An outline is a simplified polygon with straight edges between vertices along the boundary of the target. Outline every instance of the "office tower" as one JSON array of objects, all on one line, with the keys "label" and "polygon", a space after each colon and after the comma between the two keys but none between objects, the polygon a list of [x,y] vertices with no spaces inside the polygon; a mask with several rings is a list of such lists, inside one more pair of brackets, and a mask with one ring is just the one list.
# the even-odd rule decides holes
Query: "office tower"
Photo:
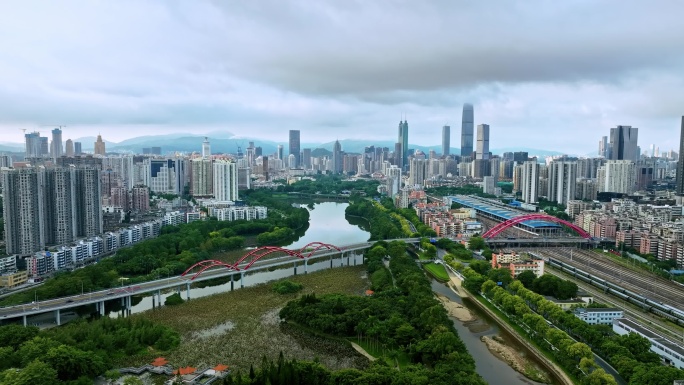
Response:
[{"label": "office tower", "polygon": [[394,153],[393,151],[394,164],[398,167],[403,170],[403,165],[404,165],[402,157],[402,152],[401,147],[402,149],[402,144],[398,142],[395,144]]},{"label": "office tower", "polygon": [[636,166],[634,162],[627,160],[611,160],[606,162],[603,166],[598,169],[598,192],[609,192],[627,194],[631,194],[634,190],[636,186]]},{"label": "office tower", "polygon": [[408,165],[408,124],[406,120],[403,122],[400,121],[398,128],[398,142],[400,145],[400,154],[402,166]]},{"label": "office tower", "polygon": [[450,126],[446,125],[442,127],[442,155],[447,157],[450,153]]},{"label": "office tower", "polygon": [[105,143],[102,139],[101,135],[99,134],[98,134],[96,142],[94,144],[94,154],[96,155],[100,155],[104,156],[106,153],[106,148]]},{"label": "office tower", "polygon": [[598,155],[605,158],[609,158],[609,151],[608,138],[607,136],[603,136],[599,142],[599,146]]},{"label": "office tower", "polygon": [[333,147],[332,164],[331,170],[333,174],[339,174],[343,172],[343,157],[341,145],[338,140],[336,140]]},{"label": "office tower", "polygon": [[610,129],[610,160],[627,160],[634,161],[638,160],[637,137],[638,139],[638,128],[629,126],[618,126]]},{"label": "office tower", "polygon": [[521,164],[529,160],[529,156],[528,152],[524,152],[520,151],[522,152],[514,152],[513,155],[513,159],[516,164]]},{"label": "office tower", "polygon": [[[3,201],[4,223],[4,230],[7,254],[29,255],[42,249],[45,245],[45,238],[41,222],[44,216],[43,188],[44,184],[44,169],[31,167],[17,169],[5,169],[1,170],[2,181],[5,191],[12,191],[13,193],[5,195]],[[31,152],[27,139],[27,153]]]},{"label": "office tower", "polygon": [[150,210],[149,201],[149,188],[145,186],[137,185],[132,188],[130,193],[131,197],[131,210],[139,212],[146,212]]},{"label": "office tower", "polygon": [[65,143],[65,156],[69,157],[73,157],[75,153],[74,148],[74,143],[71,139],[67,139]]},{"label": "office tower", "polygon": [[409,185],[413,186],[418,185],[423,185],[425,180],[428,175],[428,160],[412,158],[410,161],[409,174]]},{"label": "office tower", "polygon": [[191,161],[191,195],[194,197],[209,197],[213,195],[213,171],[212,160],[207,158],[196,158]]},{"label": "office tower", "polygon": [[44,157],[49,156],[50,153],[48,143],[48,138],[46,137],[41,137],[39,138],[40,142],[40,157]]},{"label": "office tower", "polygon": [[284,160],[285,160],[284,157],[283,145],[278,145],[276,155],[277,159]]},{"label": "office tower", "polygon": [[461,141],[461,145],[460,156],[472,156],[473,148],[474,115],[474,110],[472,104],[466,103],[463,105],[462,118]]},{"label": "office tower", "polygon": [[477,126],[477,140],[476,155],[476,159],[490,159],[489,146],[489,136],[490,130],[489,125],[485,124],[481,124]]},{"label": "office tower", "polygon": [[262,173],[264,176],[264,180],[267,181],[269,180],[269,172],[268,174],[269,168],[269,163],[268,156],[264,155],[262,157]]},{"label": "office tower", "polygon": [[558,161],[554,161],[549,164],[549,171],[547,195],[548,200],[556,202],[565,206],[569,200],[575,200],[577,172],[577,162]]},{"label": "office tower", "polygon": [[238,168],[236,163],[223,160],[219,160],[214,163],[213,178],[213,186],[215,199],[219,201],[232,201],[234,202],[238,200]]},{"label": "office tower", "polygon": [[303,168],[308,170],[312,168],[312,163],[311,158],[312,160],[312,154],[311,156],[312,151],[311,148],[304,148],[302,151],[302,168]]},{"label": "office tower", "polygon": [[502,156],[503,160],[506,161],[513,161],[514,159],[514,153],[512,152],[504,152]]},{"label": "office tower", "polygon": [[300,153],[301,149],[300,144],[300,130],[289,130],[289,154],[293,155],[295,156],[295,160],[294,164],[289,164],[290,168],[298,168],[300,165]]},{"label": "office tower", "polygon": [[82,150],[82,146],[81,142],[74,142],[74,155],[81,155],[83,154]]},{"label": "office tower", "polygon": [[42,155],[40,133],[38,132],[34,132],[25,134],[25,154],[26,158],[41,157]]},{"label": "office tower", "polygon": [[538,202],[539,190],[539,164],[535,161],[526,161],[521,166],[521,178],[522,200],[526,203],[534,203]]},{"label": "office tower", "polygon": [[62,129],[56,128],[52,130],[52,139],[50,153],[52,158],[60,158],[63,154]]},{"label": "office tower", "polygon": [[681,126],[680,131],[680,137],[679,160],[677,164],[675,193],[679,196],[684,196],[684,156],[681,155],[684,154],[684,116],[682,116]]},{"label": "office tower", "polygon": [[203,142],[202,145],[202,154],[201,154],[203,158],[210,158],[211,156],[211,148],[210,143],[208,139],[208,137],[205,137]]}]

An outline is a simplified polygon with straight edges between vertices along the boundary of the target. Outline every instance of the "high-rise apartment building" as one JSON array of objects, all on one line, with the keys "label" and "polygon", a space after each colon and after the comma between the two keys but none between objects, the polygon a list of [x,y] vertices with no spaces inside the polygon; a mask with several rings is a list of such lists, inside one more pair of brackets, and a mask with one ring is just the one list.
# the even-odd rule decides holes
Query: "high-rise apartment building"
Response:
[{"label": "high-rise apartment building", "polygon": [[300,131],[298,130],[289,130],[289,154],[294,155],[295,159],[295,163],[288,166],[291,168],[296,168],[300,167],[301,154]]},{"label": "high-rise apartment building", "polygon": [[58,128],[52,129],[52,139],[50,153],[52,158],[56,159],[62,156],[64,152],[63,150],[62,135],[62,130]]},{"label": "high-rise apartment building", "polygon": [[636,165],[634,162],[627,160],[612,160],[607,162],[598,169],[598,192],[609,192],[627,194],[634,192],[636,185]]},{"label": "high-rise apartment building", "polygon": [[598,155],[607,159],[610,156],[609,151],[608,138],[607,136],[603,136],[599,142],[599,144]]},{"label": "high-rise apartment building", "polygon": [[638,136],[638,128],[629,126],[618,126],[610,129],[610,160],[624,160],[637,161],[639,155],[637,142]]},{"label": "high-rise apartment building", "polygon": [[309,170],[312,168],[312,154],[311,156],[312,151],[311,148],[304,148],[302,151],[302,168]]},{"label": "high-rise apartment building", "polygon": [[548,172],[549,172],[548,182],[547,199],[563,205],[566,205],[569,200],[575,200],[577,172],[577,162],[555,161],[549,164]]},{"label": "high-rise apartment building", "polygon": [[405,167],[408,165],[408,132],[409,128],[406,120],[402,121],[404,122],[400,121],[398,129],[398,139],[397,143],[399,143],[401,150],[400,155],[401,153],[401,158],[402,166]]},{"label": "high-rise apartment building", "polygon": [[83,154],[82,150],[82,146],[81,142],[74,142],[74,155],[81,155]]},{"label": "high-rise apartment building", "polygon": [[150,210],[149,201],[150,200],[149,193],[149,188],[145,186],[137,185],[132,188],[130,193],[131,197],[131,210],[139,212],[146,212]]},{"label": "high-rise apartment building", "polygon": [[467,103],[463,105],[462,117],[461,140],[461,145],[460,156],[472,156],[473,148],[474,119],[474,110],[472,104]]},{"label": "high-rise apartment building", "polygon": [[94,144],[94,154],[96,155],[100,155],[104,156],[106,153],[106,148],[105,143],[102,138],[100,134],[98,134],[96,142]]},{"label": "high-rise apartment building", "polygon": [[101,201],[101,189],[100,170],[89,167],[75,167],[76,176],[75,189],[76,195],[75,204],[75,208],[77,219],[77,225],[76,234],[80,237],[91,237],[101,234],[103,225]]},{"label": "high-rise apartment building", "polygon": [[398,194],[401,188],[401,169],[395,165],[391,165],[391,166],[387,168],[386,174],[387,178],[386,181],[386,185],[387,193],[389,197],[393,197]]},{"label": "high-rise apartment building", "polygon": [[147,158],[144,160],[145,168],[143,177],[144,185],[149,187],[152,192],[161,193],[166,193],[178,195],[183,195],[186,183],[185,174],[185,159],[153,159]]},{"label": "high-rise apartment building", "polygon": [[73,157],[75,154],[74,146],[74,142],[70,139],[67,139],[65,143],[65,156],[69,157]]},{"label": "high-rise apartment building", "polygon": [[428,172],[429,161],[425,159],[412,158],[410,162],[409,175],[409,185],[413,186],[418,185],[423,185],[426,178],[428,178],[429,170]]},{"label": "high-rise apartment building", "polygon": [[205,136],[203,143],[202,144],[202,154],[201,154],[203,158],[210,158],[211,156],[211,146],[207,136],[206,138]]},{"label": "high-rise apartment building", "polygon": [[41,138],[39,132],[33,132],[31,133],[25,134],[25,155],[27,158],[40,157],[43,155],[41,145]]},{"label": "high-rise apartment building", "polygon": [[442,128],[442,155],[447,157],[450,153],[450,126],[446,125],[445,124]]},{"label": "high-rise apartment building", "polygon": [[[44,177],[44,172],[42,168],[27,167],[18,169],[3,169],[1,174],[5,191],[12,191],[11,195],[6,193],[3,200],[4,220],[4,230],[6,246],[6,252],[10,254],[29,255],[42,249],[45,245],[45,237],[41,221],[44,217],[44,203],[43,199]],[[31,153],[30,147],[27,139],[27,153]]]},{"label": "high-rise apartment building", "polygon": [[213,187],[215,199],[221,201],[232,201],[234,202],[238,200],[238,177],[239,179],[237,163],[224,160],[219,160],[213,163]]},{"label": "high-rise apartment building", "polygon": [[191,160],[191,194],[194,197],[209,197],[213,195],[213,170],[212,159],[204,158],[198,158]]},{"label": "high-rise apartment building", "polygon": [[521,166],[521,181],[520,181],[522,193],[522,200],[526,203],[534,203],[538,202],[539,192],[539,164],[535,161],[526,161]]},{"label": "high-rise apartment building", "polygon": [[675,193],[679,196],[684,196],[684,116],[682,116],[680,132],[679,160],[677,164]]},{"label": "high-rise apartment building", "polygon": [[277,147],[277,151],[276,153],[277,159],[283,160],[284,162],[284,154],[283,145],[278,145]]},{"label": "high-rise apartment building", "polygon": [[481,124],[477,126],[477,140],[476,155],[476,159],[490,159],[489,144],[489,139],[490,129],[489,125],[485,124]]}]

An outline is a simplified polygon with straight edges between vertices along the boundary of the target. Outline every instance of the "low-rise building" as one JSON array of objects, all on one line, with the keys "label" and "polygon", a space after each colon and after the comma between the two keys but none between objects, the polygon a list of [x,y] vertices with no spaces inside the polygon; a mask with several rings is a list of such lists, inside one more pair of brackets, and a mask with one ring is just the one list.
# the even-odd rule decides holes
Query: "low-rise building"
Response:
[{"label": "low-rise building", "polygon": [[509,268],[512,276],[515,277],[519,274],[525,271],[533,271],[538,278],[544,274],[544,261],[540,259],[535,259],[528,255],[524,255],[518,254],[513,251],[511,252],[505,252],[493,253],[491,262],[492,268],[498,269],[499,268]]},{"label": "low-rise building", "polygon": [[23,270],[18,272],[10,273],[5,273],[0,276],[0,287],[7,288],[13,288],[22,284],[26,283],[28,280],[28,275],[27,271]]},{"label": "low-rise building", "polygon": [[612,325],[615,319],[621,318],[625,315],[621,309],[613,308],[583,308],[581,307],[574,310],[574,315],[586,323],[593,325]]},{"label": "low-rise building", "polygon": [[676,367],[680,369],[684,369],[684,347],[680,344],[672,341],[663,337],[657,333],[630,320],[624,318],[620,318],[613,321],[613,331],[621,336],[630,333],[634,333],[648,339],[651,344],[650,350],[660,356],[664,363]]}]

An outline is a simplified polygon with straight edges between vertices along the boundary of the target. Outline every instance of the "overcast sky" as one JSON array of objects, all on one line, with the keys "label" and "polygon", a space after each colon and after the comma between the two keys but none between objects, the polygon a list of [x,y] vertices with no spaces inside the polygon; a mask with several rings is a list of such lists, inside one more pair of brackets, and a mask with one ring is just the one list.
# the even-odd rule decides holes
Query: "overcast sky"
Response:
[{"label": "overcast sky", "polygon": [[369,1],[365,0],[239,1],[68,1],[0,1],[0,142],[23,142],[21,128],[48,132],[52,125],[66,125],[64,139],[101,133],[106,140],[116,141],[143,134],[228,131],[240,136],[286,141],[288,129],[300,129],[303,143],[341,139],[395,139],[400,116],[407,116],[410,143],[438,145],[443,124],[452,125],[452,148],[460,145],[461,104],[469,101],[475,105],[475,124],[486,123],[491,125],[491,147],[531,147],[583,154],[596,151],[598,139],[617,124],[637,126],[643,150],[654,142],[661,150],[678,149],[679,126],[684,110],[684,1],[533,1]]}]

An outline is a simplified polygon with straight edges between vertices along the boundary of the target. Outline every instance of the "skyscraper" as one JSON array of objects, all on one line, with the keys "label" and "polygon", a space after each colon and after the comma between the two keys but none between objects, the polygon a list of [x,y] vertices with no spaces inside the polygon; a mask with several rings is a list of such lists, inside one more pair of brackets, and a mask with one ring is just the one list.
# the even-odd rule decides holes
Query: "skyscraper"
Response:
[{"label": "skyscraper", "polygon": [[31,133],[25,134],[25,155],[27,158],[32,157],[38,157],[42,156],[41,145],[40,132],[33,132]]},{"label": "skyscraper", "polygon": [[490,129],[489,125],[485,124],[481,124],[477,126],[477,138],[476,159],[490,159],[489,146],[489,137]]},{"label": "skyscraper", "polygon": [[43,168],[28,167],[19,169],[6,169],[2,171],[2,181],[5,191],[11,191],[11,194],[6,194],[3,200],[5,240],[6,244],[6,252],[10,254],[29,255],[45,247],[45,237],[41,223],[44,219],[44,202],[43,198],[44,178]]},{"label": "skyscraper", "polygon": [[473,148],[473,141],[474,119],[474,112],[473,105],[468,103],[463,104],[462,120],[461,141],[461,156],[472,156]]},{"label": "skyscraper", "polygon": [[100,134],[98,134],[96,142],[94,144],[94,154],[96,155],[100,155],[104,156],[106,154],[106,150],[105,143],[102,138]]},{"label": "skyscraper", "polygon": [[284,152],[282,144],[277,146],[276,158],[280,160],[285,160],[284,157]]},{"label": "skyscraper", "polygon": [[598,192],[609,192],[627,194],[634,192],[636,185],[636,165],[634,162],[627,160],[619,160],[615,161],[611,160],[606,162],[603,166],[599,167],[598,172],[597,182]]},{"label": "skyscraper", "polygon": [[215,199],[221,201],[232,201],[234,202],[238,200],[238,171],[237,164],[235,163],[223,160],[219,160],[214,163],[213,176],[213,187]]},{"label": "skyscraper", "polygon": [[52,139],[50,151],[52,158],[60,158],[63,154],[62,129],[56,128],[52,130]]},{"label": "skyscraper", "polygon": [[442,155],[444,156],[448,156],[450,152],[450,126],[446,125],[442,127]]},{"label": "skyscraper", "polygon": [[618,126],[610,129],[610,160],[626,160],[637,161],[639,156],[637,148],[638,128],[629,126]]},{"label": "skyscraper", "polygon": [[676,195],[680,196],[684,196],[684,116],[682,116],[680,135],[679,160],[677,164],[676,185],[675,189]]},{"label": "skyscraper", "polygon": [[577,162],[554,161],[549,164],[549,170],[547,198],[551,201],[564,205],[566,205],[569,200],[574,200],[576,191],[577,169]]},{"label": "skyscraper", "polygon": [[535,203],[538,201],[539,191],[539,164],[535,161],[527,161],[522,164],[521,186],[522,192],[522,200],[526,203]]},{"label": "skyscraper", "polygon": [[73,157],[75,153],[74,148],[74,143],[71,139],[67,139],[65,143],[65,155],[68,157]]},{"label": "skyscraper", "polygon": [[191,183],[191,194],[195,197],[209,197],[214,194],[212,186],[213,180],[212,172],[213,172],[212,160],[207,158],[196,158],[191,161],[191,170],[192,174]]},{"label": "skyscraper", "polygon": [[202,145],[202,154],[201,154],[203,158],[207,158],[211,157],[211,148],[210,143],[208,139],[208,137],[205,137],[203,142]]},{"label": "skyscraper", "polygon": [[410,162],[409,173],[409,185],[413,186],[418,185],[423,185],[425,180],[428,176],[428,168],[429,162],[425,159],[420,159],[412,158]]},{"label": "skyscraper", "polygon": [[338,140],[336,140],[333,147],[332,164],[332,174],[339,174],[343,172],[343,157],[341,145]]},{"label": "skyscraper", "polygon": [[398,129],[398,142],[401,146],[401,154],[402,164],[405,168],[408,163],[408,124],[406,120],[403,122],[400,121]]},{"label": "skyscraper", "polygon": [[77,155],[82,155],[82,146],[81,142],[74,142],[74,154]]},{"label": "skyscraper", "polygon": [[312,152],[311,148],[304,148],[302,151],[302,168],[306,169],[310,169],[312,168],[312,164],[311,160],[312,156],[311,154]]},{"label": "skyscraper", "polygon": [[603,136],[599,142],[599,146],[598,155],[605,158],[609,158],[609,153],[608,138],[607,136]]},{"label": "skyscraper", "polygon": [[289,165],[290,168],[296,168],[300,167],[301,159],[300,150],[301,152],[300,141],[300,130],[289,130],[289,154],[295,155],[295,164]]}]

